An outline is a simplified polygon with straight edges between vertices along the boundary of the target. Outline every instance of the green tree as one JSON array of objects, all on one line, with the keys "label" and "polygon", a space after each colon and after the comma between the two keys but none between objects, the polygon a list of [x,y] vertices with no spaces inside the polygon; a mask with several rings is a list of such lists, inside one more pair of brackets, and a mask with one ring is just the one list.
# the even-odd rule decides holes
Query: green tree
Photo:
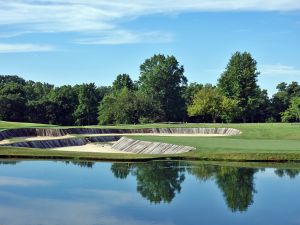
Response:
[{"label": "green tree", "polygon": [[18,84],[23,86],[24,84],[25,86],[25,80],[22,78],[18,76],[14,75],[0,75],[0,86],[4,85],[8,83],[13,83]]},{"label": "green tree", "polygon": [[185,114],[185,104],[183,96],[183,92],[185,87],[187,83],[187,79],[184,75],[184,70],[183,66],[179,65],[177,59],[173,56],[166,56],[158,54],[160,55],[155,55],[149,59],[146,59],[140,67],[139,88],[140,86],[141,91],[148,95],[152,102],[153,106],[158,107],[156,111],[160,111],[162,112],[159,119],[161,121],[182,121]]},{"label": "green tree", "polygon": [[7,82],[9,83],[2,84],[0,90],[0,120],[4,120],[11,121],[20,122],[24,121],[25,117],[26,106],[26,102],[24,89],[22,84],[11,82]]},{"label": "green tree", "polygon": [[128,88],[124,88],[118,93],[117,100],[115,103],[115,120],[117,124],[133,124],[138,123],[138,111],[139,109],[137,108],[138,104],[137,102],[138,100],[135,92],[127,89]]},{"label": "green tree", "polygon": [[112,88],[115,91],[119,91],[123,89],[123,88],[127,88],[128,90],[132,90],[136,87],[134,87],[134,83],[128,74],[119,74],[116,78],[113,83]]},{"label": "green tree", "polygon": [[246,52],[235,52],[232,56],[225,70],[222,74],[218,81],[218,87],[221,91],[226,97],[231,98],[237,100],[240,108],[240,117],[243,122],[251,121],[252,123],[255,119],[257,106],[256,102],[259,97],[259,88],[257,84],[257,77],[259,74],[256,67],[257,63],[252,57],[250,53]]},{"label": "green tree", "polygon": [[216,88],[212,87],[204,87],[194,95],[192,103],[188,107],[188,116],[207,116],[211,117],[214,123],[218,120],[216,119],[221,119],[227,122],[229,122],[233,119],[236,112],[238,108],[237,106],[238,102],[235,100],[230,99],[220,94]]},{"label": "green tree", "polygon": [[97,93],[96,87],[94,83],[91,83],[87,84],[83,84],[77,87],[79,92],[78,95],[78,101],[79,103],[74,113],[75,124],[78,125],[90,125],[97,124],[97,110],[99,99]]},{"label": "green tree", "polygon": [[300,122],[300,97],[293,97],[291,100],[291,101],[290,105],[288,109],[282,113],[282,121],[285,122]]},{"label": "green tree", "polygon": [[47,98],[42,98],[40,99],[27,102],[27,110],[26,108],[27,120],[28,122],[39,123],[45,123],[54,124],[57,120],[56,118],[61,116],[57,114],[58,109],[57,111],[58,106],[55,102],[51,101]]},{"label": "green tree", "polygon": [[157,102],[153,102],[150,96],[141,91],[137,91],[136,94],[136,98],[137,100],[136,104],[137,108],[137,112],[138,122],[141,123],[154,123],[160,121],[161,116],[163,113],[162,109],[159,107],[159,103]]},{"label": "green tree", "polygon": [[99,124],[129,124],[138,122],[138,118],[137,99],[134,91],[130,91],[126,87],[121,90],[117,92],[114,92],[109,95],[105,96],[103,100],[100,104],[98,110],[98,120]]},{"label": "green tree", "polygon": [[114,124],[116,123],[115,116],[116,104],[117,99],[115,95],[116,94],[111,94],[104,96],[103,100],[100,103],[98,109],[98,123],[101,125]]},{"label": "green tree", "polygon": [[55,106],[55,113],[54,111],[55,116],[53,121],[52,122],[53,124],[62,125],[73,125],[75,121],[74,118],[73,114],[75,110],[78,105],[78,98],[77,94],[75,90],[72,86],[68,85],[63,85],[65,86],[58,87],[52,90],[49,95],[49,99]]},{"label": "green tree", "polygon": [[54,89],[54,85],[53,85],[46,83],[37,82],[31,81],[27,81],[25,85],[24,84],[24,89],[27,101],[27,102],[40,100],[44,98],[47,98],[50,92]]},{"label": "green tree", "polygon": [[275,121],[281,121],[282,115],[282,113],[286,111],[289,107],[292,98],[295,97],[300,97],[300,86],[297,82],[293,82],[289,84],[283,82],[277,85],[277,90],[278,90],[273,96],[271,100],[271,114]]},{"label": "green tree", "polygon": [[128,90],[125,86],[122,90],[113,92],[105,96],[101,102],[98,108],[98,122],[103,125],[108,124],[132,124],[148,122],[154,122],[159,115],[159,112],[155,111],[156,109],[150,101],[148,97],[143,94],[142,92],[133,90]]},{"label": "green tree", "polygon": [[199,84],[194,82],[192,83],[191,83],[185,87],[184,92],[184,98],[187,106],[191,104],[194,96],[195,96],[195,94],[199,92],[204,86],[201,84]]}]

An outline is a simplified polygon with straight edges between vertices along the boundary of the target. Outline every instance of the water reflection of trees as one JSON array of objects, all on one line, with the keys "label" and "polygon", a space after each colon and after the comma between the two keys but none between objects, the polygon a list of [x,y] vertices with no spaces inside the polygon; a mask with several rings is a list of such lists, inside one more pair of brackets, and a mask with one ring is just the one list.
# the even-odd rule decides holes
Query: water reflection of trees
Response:
[{"label": "water reflection of trees", "polygon": [[293,179],[294,178],[300,173],[300,170],[298,169],[277,169],[273,172],[278,176],[281,177],[288,176],[288,177]]},{"label": "water reflection of trees", "polygon": [[125,163],[115,163],[111,165],[111,170],[116,178],[125,179],[130,174],[136,177],[137,183],[137,191],[146,199],[153,203],[169,203],[174,199],[175,195],[181,191],[181,185],[185,178],[184,173],[187,172],[201,181],[206,181],[210,179],[214,180],[222,192],[227,205],[233,212],[238,211],[246,211],[253,202],[253,196],[255,192],[254,183],[254,175],[259,169],[228,167],[196,163],[170,162],[156,162],[135,164]]},{"label": "water reflection of trees", "polygon": [[20,162],[22,161],[8,160],[0,160],[0,165],[15,165]]},{"label": "water reflection of trees", "polygon": [[[223,166],[201,163],[203,162],[187,162],[165,161],[155,161],[148,163],[113,163],[111,166],[111,170],[115,177],[119,179],[126,179],[130,175],[136,177],[137,185],[137,190],[141,195],[144,198],[155,204],[162,203],[170,203],[178,193],[180,193],[182,184],[185,179],[185,173],[189,173],[202,182],[209,180],[213,180],[222,192],[225,201],[229,209],[234,212],[241,212],[246,211],[253,202],[254,195],[256,192],[254,182],[254,176],[260,169],[239,167]],[[300,173],[300,169],[275,169],[275,174],[280,177],[287,176],[290,178],[294,178]],[[83,167],[92,167],[94,163],[87,161],[79,161],[70,163]]]},{"label": "water reflection of trees", "polygon": [[70,164],[70,163],[76,166],[78,166],[84,168],[93,168],[93,167],[95,163],[96,162],[88,161],[83,161],[79,160],[81,161],[65,161],[65,164]]},{"label": "water reflection of trees", "polygon": [[255,169],[247,168],[223,167],[220,167],[219,171],[216,175],[216,182],[218,186],[222,191],[228,207],[234,212],[237,211],[246,211],[253,202],[253,196],[255,192],[254,183],[254,174],[259,170]]},{"label": "water reflection of trees", "polygon": [[205,181],[208,179],[215,179],[216,183],[222,192],[227,205],[233,212],[239,211],[242,212],[247,210],[249,206],[253,203],[253,197],[255,192],[254,183],[254,174],[259,170],[250,168],[227,167],[221,166],[209,165],[197,163],[192,163],[190,167],[188,168],[188,172],[196,177],[201,181]]},{"label": "water reflection of trees", "polygon": [[124,179],[130,174],[136,177],[137,183],[137,190],[144,198],[148,200],[152,203],[163,203],[161,202],[169,203],[172,201],[176,194],[181,191],[181,184],[185,178],[184,174],[185,168],[179,166],[179,162],[153,162],[151,163],[129,164],[118,163],[114,163],[111,168],[111,170],[116,178]]},{"label": "water reflection of trees", "polygon": [[132,166],[130,163],[113,163],[111,167],[111,170],[116,178],[122,179],[126,179],[130,172],[130,170]]}]

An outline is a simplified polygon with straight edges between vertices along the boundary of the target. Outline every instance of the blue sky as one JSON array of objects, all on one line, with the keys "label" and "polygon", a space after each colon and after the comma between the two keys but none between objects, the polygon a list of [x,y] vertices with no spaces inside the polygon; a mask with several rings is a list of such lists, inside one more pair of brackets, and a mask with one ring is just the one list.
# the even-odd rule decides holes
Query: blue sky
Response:
[{"label": "blue sky", "polygon": [[218,78],[224,69],[232,53],[236,51],[249,51],[258,63],[258,70],[262,73],[259,77],[259,83],[262,88],[267,89],[270,95],[274,93],[276,85],[280,82],[300,81],[300,0],[245,0],[241,1],[231,0],[171,0],[97,0],[16,0],[0,1],[0,74],[16,74],[31,80],[53,83],[57,85],[87,82],[94,82],[98,85],[110,85],[118,73],[128,73],[135,81],[139,76],[139,65],[147,58],[158,53],[177,56],[178,61],[185,66],[185,74],[190,82],[209,83],[215,84]]}]

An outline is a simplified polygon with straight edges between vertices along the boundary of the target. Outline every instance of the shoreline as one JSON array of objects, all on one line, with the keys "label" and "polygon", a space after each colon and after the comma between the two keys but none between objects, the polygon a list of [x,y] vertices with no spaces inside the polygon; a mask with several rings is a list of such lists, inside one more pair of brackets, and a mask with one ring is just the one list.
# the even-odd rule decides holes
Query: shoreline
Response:
[{"label": "shoreline", "polygon": [[104,161],[129,162],[143,162],[155,160],[174,160],[187,161],[228,162],[262,162],[285,163],[289,162],[300,163],[300,153],[270,153],[266,152],[256,153],[246,152],[244,153],[231,151],[227,152],[218,152],[212,153],[209,151],[196,150],[191,152],[185,153],[164,155],[160,154],[134,154],[126,152],[127,153],[110,153],[67,151],[56,150],[36,149],[12,147],[0,147],[0,159],[9,159],[13,158],[24,159],[68,160],[81,160]]}]

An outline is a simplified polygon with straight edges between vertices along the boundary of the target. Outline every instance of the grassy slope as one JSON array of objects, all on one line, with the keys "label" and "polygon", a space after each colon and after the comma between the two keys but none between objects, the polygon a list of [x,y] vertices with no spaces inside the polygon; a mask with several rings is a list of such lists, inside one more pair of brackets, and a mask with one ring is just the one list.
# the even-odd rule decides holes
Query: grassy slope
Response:
[{"label": "grassy slope", "polygon": [[[187,145],[196,147],[198,151],[194,151],[189,153],[164,157],[213,160],[228,160],[253,161],[257,160],[262,161],[271,161],[300,160],[300,124],[148,124],[146,125],[135,125],[105,126],[100,128],[123,128],[127,129],[132,128],[172,127],[229,127],[238,129],[242,131],[242,135],[226,137],[170,137],[148,136],[134,136],[130,138],[140,139],[138,140],[156,141],[183,145]],[[23,149],[22,154],[36,155],[57,154],[64,155],[68,157],[83,157],[88,156],[93,158],[112,159],[120,160],[122,158],[126,159],[133,158],[151,158],[162,157],[158,155],[156,156],[143,155],[143,156],[116,154],[92,154],[84,153],[78,154],[68,152],[50,153],[46,150],[41,150],[41,152],[34,150]],[[29,127],[44,127],[48,125],[37,124],[24,124],[18,123],[14,125],[13,123],[0,122],[0,128],[6,129],[6,128]],[[14,149],[5,149],[1,148],[1,152],[0,156],[7,154],[18,155],[21,151]]]}]

